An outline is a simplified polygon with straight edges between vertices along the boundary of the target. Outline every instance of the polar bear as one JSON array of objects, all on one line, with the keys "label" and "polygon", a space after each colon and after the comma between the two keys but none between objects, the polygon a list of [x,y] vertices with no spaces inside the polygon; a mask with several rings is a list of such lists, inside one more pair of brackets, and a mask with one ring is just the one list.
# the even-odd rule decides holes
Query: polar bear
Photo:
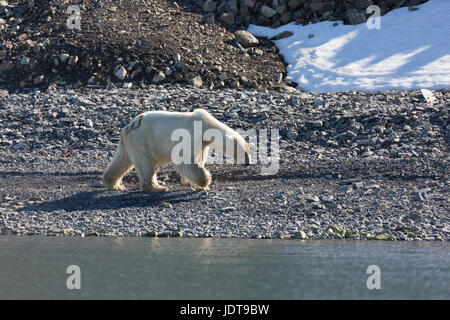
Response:
[{"label": "polar bear", "polygon": [[[115,156],[103,174],[103,182],[105,187],[110,190],[125,190],[121,180],[129,171],[135,168],[140,181],[140,187],[143,192],[167,191],[169,189],[158,184],[156,174],[158,165],[166,163],[173,163],[176,170],[181,175],[183,183],[189,183],[193,188],[207,190],[211,180],[211,173],[204,167],[210,146],[225,154],[237,163],[250,165],[250,154],[248,145],[240,134],[215,118],[204,109],[197,109],[192,112],[181,112],[151,111],[140,114],[129,124],[122,129],[120,135],[120,141]],[[185,132],[184,143],[189,142],[188,148],[183,150],[183,160],[174,161],[175,156],[180,156],[174,151],[179,149],[179,141],[176,141],[176,132],[181,133]]]}]

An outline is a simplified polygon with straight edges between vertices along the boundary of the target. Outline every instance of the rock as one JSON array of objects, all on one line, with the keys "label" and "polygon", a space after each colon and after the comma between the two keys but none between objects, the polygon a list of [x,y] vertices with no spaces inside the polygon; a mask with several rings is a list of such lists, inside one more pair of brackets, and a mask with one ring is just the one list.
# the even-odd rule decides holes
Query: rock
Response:
[{"label": "rock", "polygon": [[407,5],[410,6],[415,6],[420,4],[426,1],[427,0],[408,0]]},{"label": "rock", "polygon": [[322,195],[321,195],[320,199],[324,202],[325,202],[329,203],[334,201],[334,197],[332,195],[324,194]]},{"label": "rock", "polygon": [[318,107],[324,105],[324,100],[323,102],[322,98],[318,97],[314,99],[313,103],[314,107]]},{"label": "rock", "polygon": [[247,7],[252,8],[254,7],[255,3],[255,1],[253,0],[244,0],[244,3]]},{"label": "rock", "polygon": [[44,75],[40,75],[40,76],[34,78],[33,81],[34,85],[39,85],[43,82],[44,78]]},{"label": "rock", "polygon": [[281,20],[279,20],[281,24],[286,24],[291,21],[291,14],[290,12],[286,12],[282,14],[281,13],[280,19]]},{"label": "rock", "polygon": [[250,33],[246,31],[242,30],[239,30],[235,32],[234,37],[235,35],[235,40],[239,43],[244,47],[248,47],[258,45],[259,43],[259,41]]},{"label": "rock", "polygon": [[342,186],[338,186],[337,189],[338,191],[346,193],[349,193],[353,191],[353,189],[351,185],[340,185]]},{"label": "rock", "polygon": [[286,135],[288,139],[292,140],[296,140],[298,138],[298,134],[297,133],[293,131],[289,131]]},{"label": "rock", "polygon": [[80,97],[76,97],[78,98],[76,99],[78,104],[84,106],[92,106],[96,104],[94,103],[88,99],[81,96]]},{"label": "rock", "polygon": [[367,7],[370,7],[368,6],[373,5],[373,1],[371,0],[353,0],[352,2],[356,9],[366,11]]},{"label": "rock", "polygon": [[238,7],[237,0],[228,0],[226,4],[226,10],[229,14],[230,13],[234,15],[237,15],[239,11],[238,12]]},{"label": "rock", "polygon": [[144,237],[158,237],[159,233],[155,231],[150,231],[152,232],[148,232],[144,234]]},{"label": "rock", "polygon": [[137,62],[138,61],[132,61],[128,66],[128,70],[131,70],[136,66]]},{"label": "rock", "polygon": [[390,7],[393,7],[398,8],[402,6],[404,4],[405,0],[385,0],[386,4]]},{"label": "rock", "polygon": [[214,24],[215,22],[214,14],[210,13],[205,14],[202,18],[202,22],[206,24]]},{"label": "rock", "polygon": [[92,128],[93,126],[93,121],[91,119],[87,119],[85,122],[85,126],[88,127]]},{"label": "rock", "polygon": [[164,73],[166,76],[170,76],[172,73],[172,69],[168,67],[167,66],[164,72]]},{"label": "rock", "polygon": [[363,187],[364,185],[365,184],[361,181],[357,182],[355,182],[353,183],[353,187],[355,187],[357,189],[359,189]]},{"label": "rock", "polygon": [[188,69],[187,65],[184,63],[180,61],[178,61],[175,65],[176,69],[182,72],[186,72]]},{"label": "rock", "polygon": [[418,192],[414,195],[413,200],[416,201],[423,201],[429,198],[427,193],[425,192],[427,191],[422,191]]},{"label": "rock", "polygon": [[323,124],[322,120],[317,120],[312,122],[313,127],[318,128],[322,127],[323,125]]},{"label": "rock", "polygon": [[431,90],[425,89],[421,89],[421,91],[422,95],[427,103],[428,104],[432,105],[433,104],[436,102],[436,98]]},{"label": "rock", "polygon": [[175,64],[181,61],[181,57],[179,53],[175,53],[174,55],[173,53],[173,60]]},{"label": "rock", "polygon": [[25,56],[23,56],[20,60],[20,64],[23,65],[29,65],[30,63],[30,58],[29,58]]},{"label": "rock", "polygon": [[356,9],[347,9],[344,14],[344,20],[347,24],[354,25],[355,25],[366,22],[366,15],[362,12]]},{"label": "rock", "polygon": [[25,144],[23,143],[18,143],[14,145],[13,144],[13,149],[16,150],[22,149],[24,146],[25,148]]},{"label": "rock", "polygon": [[281,73],[277,73],[274,78],[274,81],[277,83],[281,83],[283,78],[283,74]]},{"label": "rock", "polygon": [[288,0],[287,3],[289,8],[291,9],[295,9],[299,7],[304,4],[304,2],[307,0]]},{"label": "rock", "polygon": [[231,82],[231,87],[236,89],[237,88],[241,87],[240,86],[240,82],[237,80],[235,80]]},{"label": "rock", "polygon": [[221,74],[217,77],[222,81],[224,81],[228,79],[227,75],[224,73]]},{"label": "rock", "polygon": [[65,53],[64,54],[60,54],[59,57],[60,60],[63,64],[68,58],[69,60],[70,55]]},{"label": "rock", "polygon": [[177,232],[173,232],[171,236],[172,237],[178,238],[183,237],[183,233],[179,231],[175,231]]},{"label": "rock", "polygon": [[416,213],[412,213],[406,216],[406,217],[412,220],[416,221],[420,221],[422,220],[422,216],[420,214]]},{"label": "rock", "polygon": [[0,0],[0,6],[1,8],[12,7],[11,4],[10,6],[6,0]]},{"label": "rock", "polygon": [[0,65],[0,72],[5,72],[11,70],[14,66],[13,62],[9,61],[3,61]]},{"label": "rock", "polygon": [[278,34],[274,37],[269,40],[278,40],[289,37],[293,35],[293,33],[289,31],[284,31]]},{"label": "rock", "polygon": [[265,5],[263,5],[262,9],[261,7],[261,12],[265,17],[269,18],[273,17],[276,13],[276,11],[269,7]]},{"label": "rock", "polygon": [[258,55],[256,56],[261,56],[265,53],[263,51],[257,48],[254,48],[253,54]]},{"label": "rock", "polygon": [[188,81],[189,84],[195,87],[201,87],[203,83],[201,77],[199,76],[197,76],[193,78]]},{"label": "rock", "polygon": [[277,14],[281,14],[285,12],[286,10],[286,5],[277,5],[276,8],[276,12]]},{"label": "rock", "polygon": [[310,7],[310,8],[313,12],[322,13],[323,8],[324,9],[326,2],[323,0],[311,0]]},{"label": "rock", "polygon": [[389,240],[391,238],[388,234],[382,233],[381,233],[375,236],[376,241],[377,240]]},{"label": "rock", "polygon": [[309,198],[308,201],[311,202],[316,202],[316,203],[320,202],[320,200],[318,196],[313,196]]},{"label": "rock", "polygon": [[76,64],[78,61],[78,56],[70,56],[69,60],[68,65],[72,66],[76,65]]},{"label": "rock", "polygon": [[104,186],[102,182],[98,181],[96,182],[94,182],[88,186],[92,187],[90,188],[104,188]]},{"label": "rock", "polygon": [[305,232],[300,230],[301,231],[297,231],[291,236],[295,239],[307,239],[307,236]]},{"label": "rock", "polygon": [[235,22],[235,16],[232,14],[225,12],[220,16],[220,20],[225,23],[229,25],[233,25]]},{"label": "rock", "polygon": [[164,81],[166,77],[165,78],[165,73],[161,71],[160,71],[153,77],[152,81],[155,83],[159,83]]},{"label": "rock", "polygon": [[165,201],[161,201],[159,204],[159,207],[172,209],[173,207],[170,203]]},{"label": "rock", "polygon": [[214,1],[210,0],[207,0],[203,5],[202,10],[208,13],[210,12],[214,12],[216,10],[217,6],[217,5]]},{"label": "rock", "polygon": [[119,80],[123,81],[125,78],[127,74],[127,73],[126,69],[122,66],[120,66],[114,74]]}]

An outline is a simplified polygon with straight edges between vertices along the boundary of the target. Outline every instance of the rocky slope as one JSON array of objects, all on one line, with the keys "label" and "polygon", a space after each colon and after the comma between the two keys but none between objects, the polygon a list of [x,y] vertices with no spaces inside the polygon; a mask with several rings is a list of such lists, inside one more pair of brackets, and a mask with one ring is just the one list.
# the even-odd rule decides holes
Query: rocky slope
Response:
[{"label": "rocky slope", "polygon": [[[0,86],[11,91],[36,87],[45,88],[58,86],[119,87],[140,87],[154,83],[182,83],[204,88],[219,89],[226,87],[267,88],[275,89],[286,86],[282,81],[284,75],[284,64],[275,47],[270,41],[261,40],[257,47],[245,48],[235,42],[233,32],[217,24],[205,24],[202,20],[202,10],[192,1],[167,1],[163,0],[145,1],[126,0],[108,1],[92,0],[74,1],[44,0],[8,2],[1,0],[0,8]],[[69,10],[71,5],[79,7],[79,15]]]}]

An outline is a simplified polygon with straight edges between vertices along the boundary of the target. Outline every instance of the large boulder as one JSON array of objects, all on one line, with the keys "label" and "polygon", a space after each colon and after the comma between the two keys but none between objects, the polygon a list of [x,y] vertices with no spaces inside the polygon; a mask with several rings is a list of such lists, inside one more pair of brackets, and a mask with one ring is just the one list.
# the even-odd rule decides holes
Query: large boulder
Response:
[{"label": "large boulder", "polygon": [[250,47],[259,44],[259,41],[250,33],[246,31],[242,30],[239,30],[235,32],[235,40],[239,43],[244,47]]}]

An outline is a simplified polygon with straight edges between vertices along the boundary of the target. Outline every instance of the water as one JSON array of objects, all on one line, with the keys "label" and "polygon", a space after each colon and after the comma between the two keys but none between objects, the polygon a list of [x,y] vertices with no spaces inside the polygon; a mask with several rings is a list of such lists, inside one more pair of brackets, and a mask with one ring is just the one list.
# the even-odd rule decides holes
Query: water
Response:
[{"label": "water", "polygon": [[[116,238],[15,237],[1,236],[0,241],[0,299],[7,299],[178,299],[449,299],[450,265],[449,245],[445,243],[429,242],[333,241],[311,241],[244,239],[192,239]],[[380,289],[369,290],[366,283],[369,276],[366,272],[369,265],[377,265],[380,269]],[[73,275],[66,273],[68,265],[77,265],[80,269],[80,289],[69,290],[66,285],[67,279]]]}]

